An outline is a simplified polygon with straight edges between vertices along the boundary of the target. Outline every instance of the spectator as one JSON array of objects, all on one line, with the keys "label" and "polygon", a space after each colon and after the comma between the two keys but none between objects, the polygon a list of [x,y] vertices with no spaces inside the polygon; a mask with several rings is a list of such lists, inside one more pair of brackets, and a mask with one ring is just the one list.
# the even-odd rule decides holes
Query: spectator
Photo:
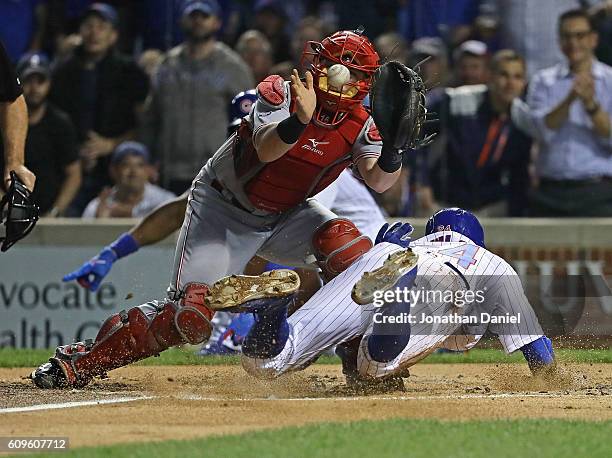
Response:
[{"label": "spectator", "polygon": [[43,216],[53,217],[62,216],[75,196],[81,184],[81,168],[78,160],[76,134],[75,129],[68,116],[47,101],[51,83],[48,59],[44,55],[35,53],[23,56],[16,69],[22,83],[25,100],[28,108],[29,125],[25,149],[26,166],[37,175],[37,183],[33,193],[33,198],[38,205]]},{"label": "spectator", "polygon": [[478,84],[487,84],[489,77],[488,52],[486,44],[480,41],[474,40],[468,40],[460,45],[453,53],[455,68],[455,80],[453,84],[454,87]]},{"label": "spectator", "polygon": [[235,94],[254,87],[254,80],[250,69],[235,52],[214,38],[221,25],[219,6],[215,0],[189,1],[183,5],[181,22],[186,38],[185,42],[168,52],[158,71],[145,114],[142,136],[160,162],[163,186],[179,195],[189,187],[196,173],[226,139],[226,127],[229,121],[227,107]]},{"label": "spectator", "polygon": [[0,2],[0,39],[5,43],[7,52],[10,59],[15,63],[21,55],[28,51],[36,51],[41,49],[45,30],[47,11],[47,0],[23,0],[19,1],[4,1]]},{"label": "spectator", "polygon": [[105,188],[99,196],[90,202],[83,213],[83,218],[124,217],[143,217],[156,207],[175,197],[175,195],[155,185],[148,183],[148,172],[147,168],[150,161],[150,156],[146,146],[138,142],[128,141],[119,145],[114,152],[111,159],[111,174],[114,184],[111,189]]},{"label": "spectator", "polygon": [[593,19],[594,26],[599,36],[598,46],[595,53],[599,60],[608,65],[612,65],[612,0],[607,0],[602,3],[593,7],[589,12]]},{"label": "spectator", "polygon": [[149,78],[150,82],[152,82],[154,76],[157,72],[160,65],[163,59],[163,55],[160,50],[154,49],[149,49],[141,53],[138,59],[138,65]]},{"label": "spectator", "polygon": [[236,52],[238,53],[251,69],[256,83],[260,82],[266,77],[271,74],[272,60],[272,49],[269,40],[260,32],[256,30],[248,30],[239,37],[235,47]]},{"label": "spectator", "polygon": [[289,48],[290,39],[285,30],[289,19],[286,10],[286,5],[283,1],[277,0],[259,0],[255,2],[254,13],[254,28],[262,32],[268,39],[272,46],[273,59],[275,63],[285,61],[290,59]]},{"label": "spectator", "polygon": [[501,46],[515,50],[526,58],[528,75],[533,75],[539,70],[559,63],[563,58],[556,43],[556,19],[565,11],[591,4],[597,3],[601,0],[484,0],[487,9],[498,18],[498,25],[501,42]]},{"label": "spectator", "polygon": [[84,170],[83,184],[73,204],[76,214],[80,214],[87,202],[97,195],[102,187],[109,184],[108,170],[109,156],[118,144],[134,137],[137,117],[148,91],[148,79],[133,60],[119,54],[113,49],[117,38],[117,14],[110,5],[95,3],[87,10],[80,27],[82,45],[77,48],[73,56],[58,66],[54,72],[50,100],[61,109],[67,112],[77,129],[79,152]]},{"label": "spectator", "polygon": [[612,143],[610,114],[612,110],[612,68],[598,61],[593,54],[599,40],[587,13],[582,10],[571,10],[562,14],[559,20],[559,36],[561,49],[566,58],[565,62],[544,70],[536,74],[531,82],[528,100],[540,137],[541,147],[537,165],[537,170],[540,180],[539,187],[533,197],[533,214],[543,216],[612,216]]},{"label": "spectator", "polygon": [[529,182],[528,170],[531,141],[530,137],[518,127],[522,122],[518,115],[526,110],[524,104],[519,98],[526,87],[526,71],[524,59],[512,50],[501,50],[494,55],[491,62],[491,78],[488,86],[477,85],[446,89],[445,95],[439,104],[432,108],[440,117],[440,131],[444,133],[445,139],[443,154],[433,168],[433,188],[436,198],[442,201],[441,206],[457,206],[475,211],[484,216],[521,216],[525,214]]},{"label": "spectator", "polygon": [[[413,67],[425,60],[420,67],[420,72],[424,81],[426,82],[428,88],[442,86],[447,86],[449,81],[448,55],[446,46],[440,38],[432,37],[425,37],[417,40],[413,42],[409,56],[409,66]],[[435,95],[430,93],[430,96]]]},{"label": "spectator", "polygon": [[297,68],[301,61],[302,53],[307,42],[311,41],[320,42],[325,36],[330,35],[334,31],[327,30],[323,22],[318,18],[311,16],[306,16],[298,23],[294,32],[291,38],[291,51],[293,68]]},{"label": "spectator", "polygon": [[421,0],[417,1],[404,1],[398,12],[398,25],[400,33],[410,42],[424,37],[440,37],[446,43],[453,47],[467,39],[470,35],[473,23],[478,14],[479,0]]},{"label": "spectator", "polygon": [[289,80],[294,68],[301,68],[302,64],[301,59],[304,48],[309,41],[320,42],[326,35],[326,31],[323,22],[318,18],[311,16],[307,16],[298,22],[295,31],[292,35],[291,40],[291,60],[286,60],[273,65],[269,74],[276,74],[282,76],[285,80]]},{"label": "spectator", "polygon": [[409,61],[409,48],[406,41],[402,36],[395,32],[388,32],[378,37],[374,42],[376,50],[378,52],[382,62],[393,60],[397,60],[405,64]]}]

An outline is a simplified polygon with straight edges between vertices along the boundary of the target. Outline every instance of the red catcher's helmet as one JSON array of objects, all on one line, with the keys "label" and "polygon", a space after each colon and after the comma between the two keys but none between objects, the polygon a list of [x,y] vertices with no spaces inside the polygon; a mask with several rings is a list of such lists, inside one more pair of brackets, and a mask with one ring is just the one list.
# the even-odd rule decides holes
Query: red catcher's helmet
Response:
[{"label": "red catcher's helmet", "polygon": [[[362,35],[363,29],[353,31],[339,31],[319,42],[311,41],[306,43],[302,56],[302,67],[313,74],[314,89],[317,96],[317,107],[313,118],[318,124],[329,127],[337,125],[344,119],[346,114],[357,105],[361,104],[370,89],[374,73],[379,66],[379,57],[373,46],[367,37]],[[356,81],[351,81],[343,85],[340,92],[329,87],[327,83],[327,69],[335,64],[342,64],[350,70],[354,70],[364,73],[363,77]]]}]

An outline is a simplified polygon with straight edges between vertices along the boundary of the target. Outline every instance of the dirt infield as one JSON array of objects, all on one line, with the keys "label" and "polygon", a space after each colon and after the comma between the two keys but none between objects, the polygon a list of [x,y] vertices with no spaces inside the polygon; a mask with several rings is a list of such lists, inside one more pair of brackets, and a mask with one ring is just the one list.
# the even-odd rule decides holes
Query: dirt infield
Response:
[{"label": "dirt infield", "polygon": [[[73,446],[110,444],[120,442],[179,439],[319,422],[403,417],[459,420],[501,418],[566,418],[592,420],[612,420],[612,364],[578,364],[563,367],[563,377],[549,386],[529,378],[527,366],[520,364],[422,364],[414,367],[406,383],[407,391],[383,395],[353,396],[344,389],[339,365],[316,365],[301,373],[271,382],[258,381],[245,374],[240,366],[189,366],[131,367],[114,371],[109,379],[99,381],[83,390],[61,391],[41,391],[22,378],[28,374],[24,369],[0,369],[0,436],[69,436]],[[109,404],[73,406],[77,403],[105,402]],[[23,411],[26,407],[45,410]]]}]

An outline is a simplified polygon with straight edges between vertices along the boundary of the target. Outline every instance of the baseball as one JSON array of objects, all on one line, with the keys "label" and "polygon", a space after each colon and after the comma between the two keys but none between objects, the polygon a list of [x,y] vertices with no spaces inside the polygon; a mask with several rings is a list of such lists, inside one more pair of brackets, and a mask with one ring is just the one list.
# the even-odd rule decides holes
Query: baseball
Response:
[{"label": "baseball", "polygon": [[328,86],[335,89],[340,90],[344,84],[348,83],[350,79],[350,74],[349,69],[345,66],[341,64],[335,64],[328,68],[327,74],[328,82]]}]

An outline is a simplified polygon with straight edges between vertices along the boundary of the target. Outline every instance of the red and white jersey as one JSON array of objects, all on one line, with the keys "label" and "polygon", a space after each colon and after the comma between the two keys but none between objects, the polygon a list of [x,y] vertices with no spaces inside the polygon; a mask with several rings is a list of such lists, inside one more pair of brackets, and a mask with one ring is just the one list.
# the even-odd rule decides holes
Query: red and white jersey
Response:
[{"label": "red and white jersey", "polygon": [[322,127],[311,121],[294,146],[284,155],[275,161],[265,164],[259,161],[253,143],[263,126],[281,121],[289,117],[293,109],[289,83],[275,80],[277,100],[262,95],[261,87],[267,80],[276,77],[270,77],[258,85],[258,101],[254,104],[249,116],[236,135],[232,136],[207,163],[205,170],[212,178],[218,180],[244,208],[255,213],[278,213],[286,211],[321,191],[334,181],[347,166],[356,166],[364,158],[376,158],[380,155],[382,142],[373,120],[361,105],[347,115],[345,120],[334,128]]}]

